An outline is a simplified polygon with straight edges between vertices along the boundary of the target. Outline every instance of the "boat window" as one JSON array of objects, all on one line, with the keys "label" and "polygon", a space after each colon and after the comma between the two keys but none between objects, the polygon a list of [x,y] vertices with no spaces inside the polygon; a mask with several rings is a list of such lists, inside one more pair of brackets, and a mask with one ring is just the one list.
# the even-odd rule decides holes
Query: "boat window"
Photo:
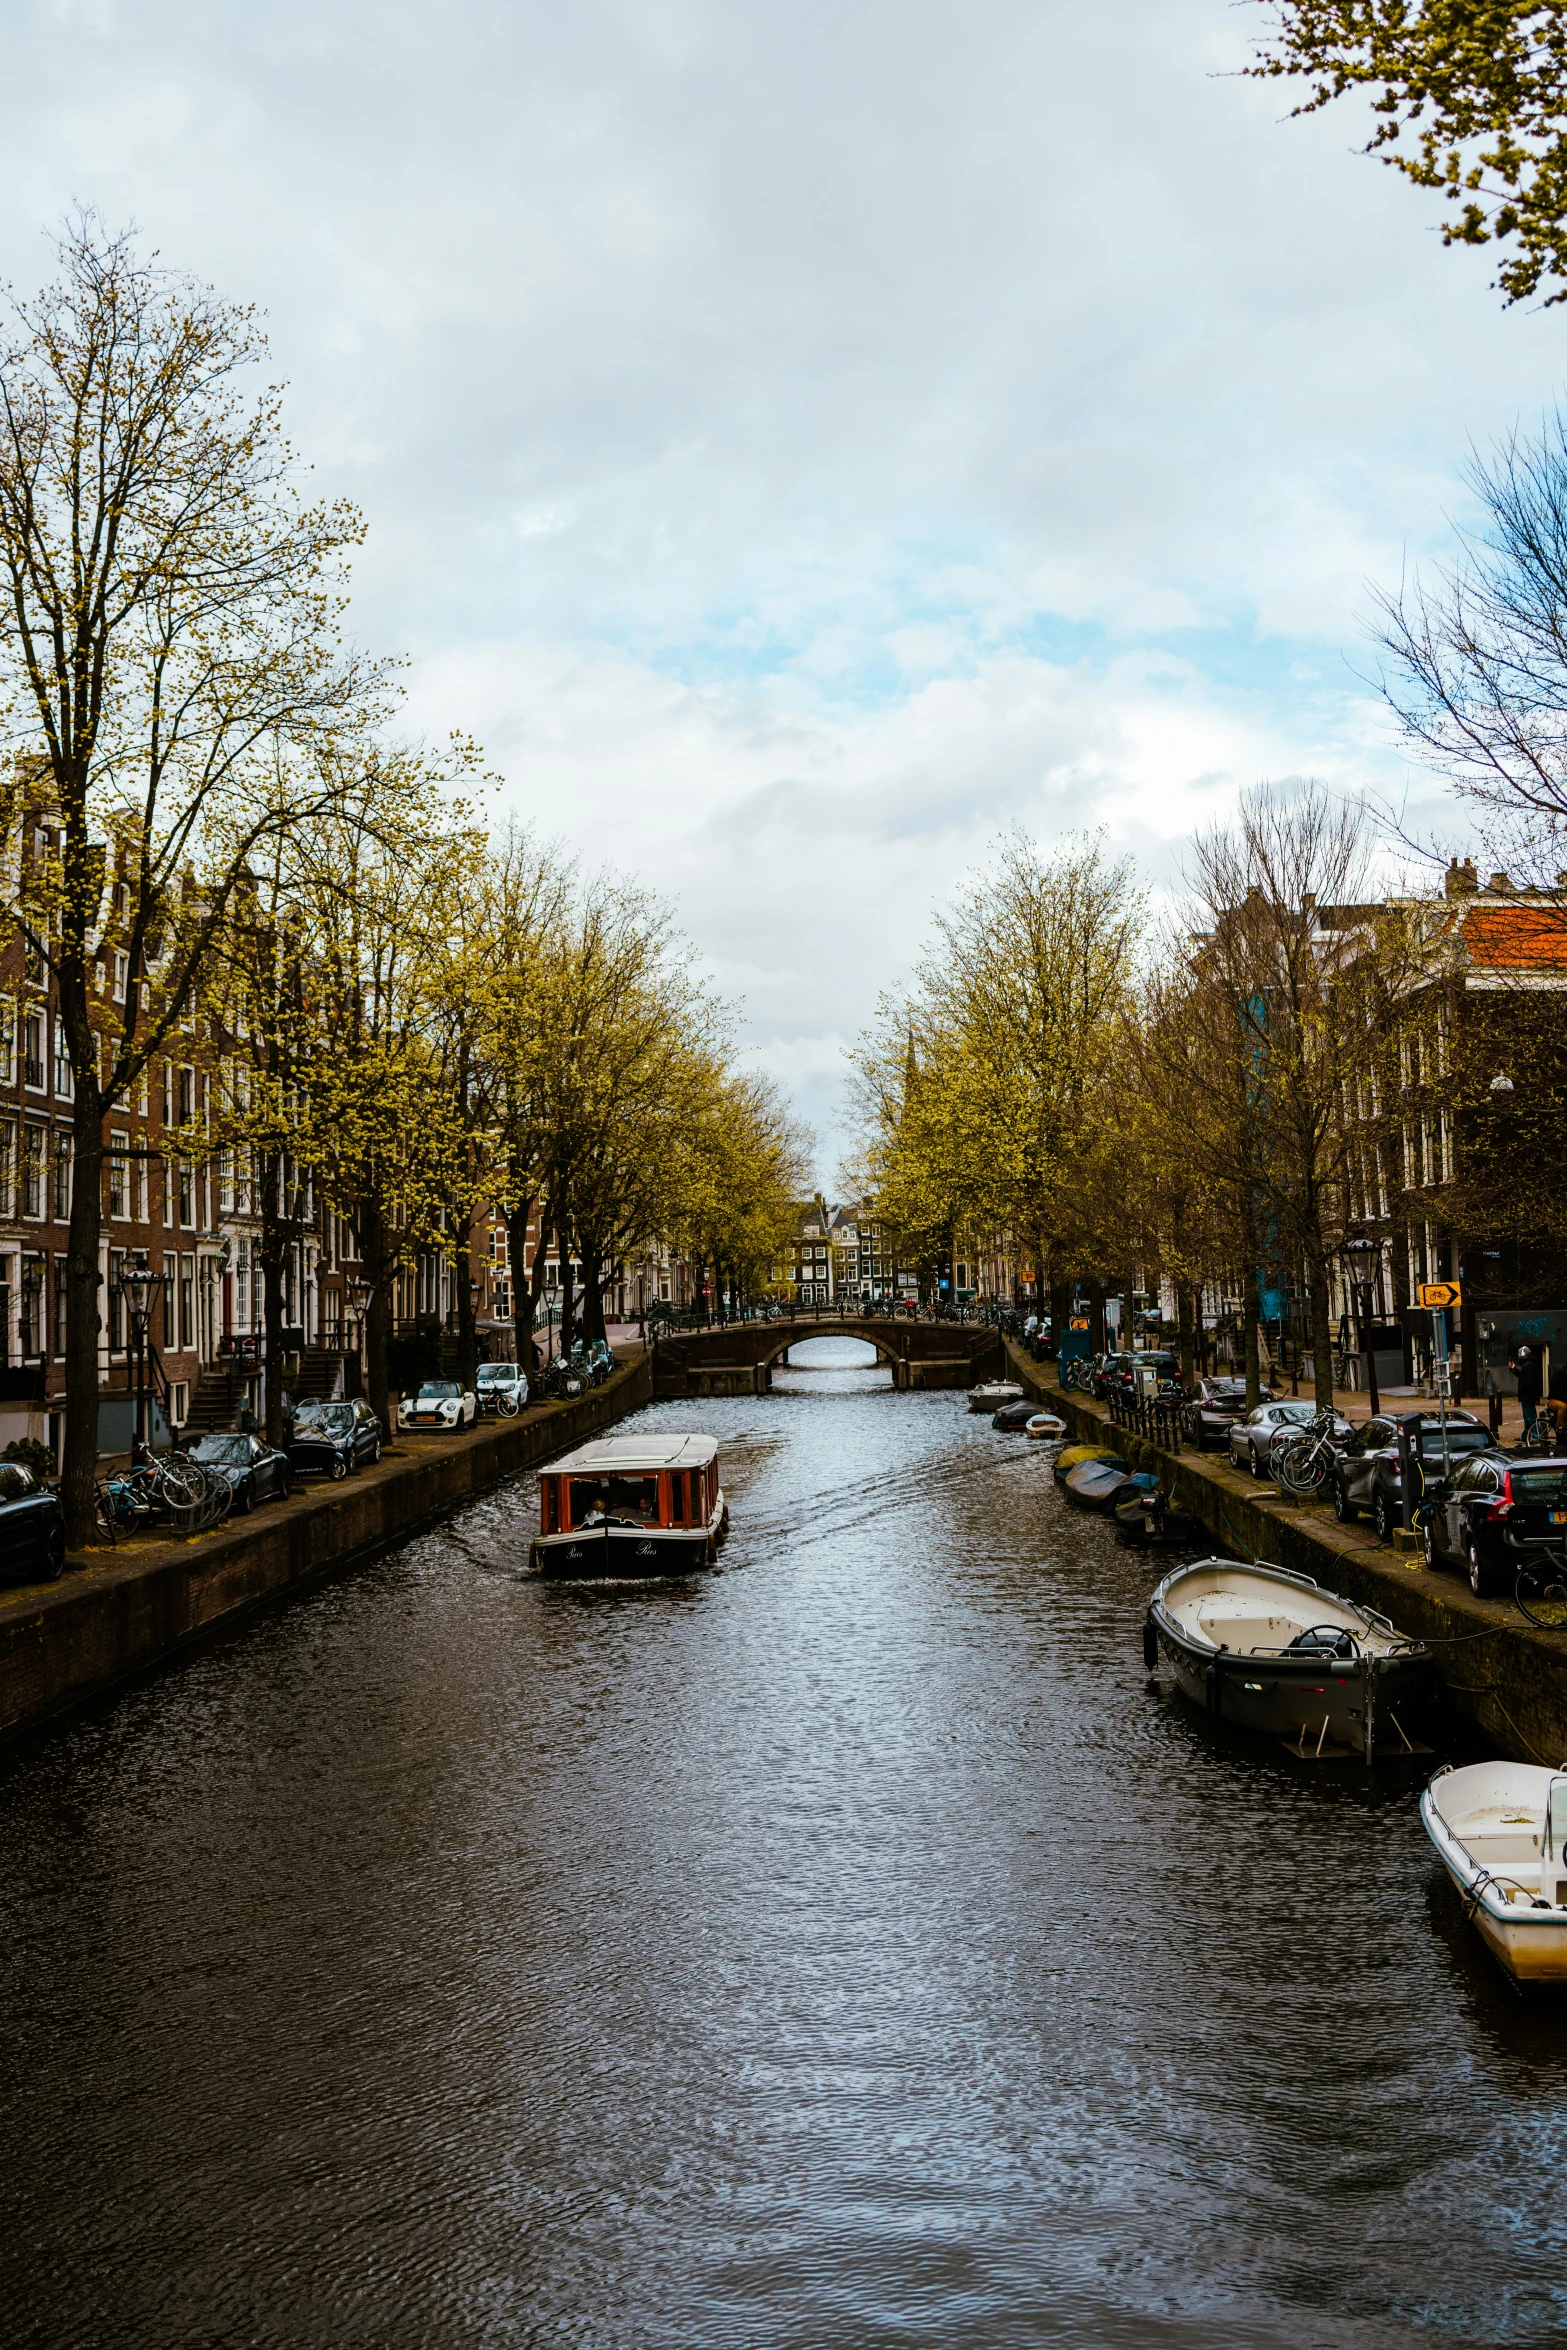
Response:
[{"label": "boat window", "polygon": [[639,1477],[583,1477],[571,1479],[571,1521],[573,1529],[601,1520],[604,1513],[612,1520],[657,1524],[657,1475]]},{"label": "boat window", "polygon": [[670,1474],[670,1507],[671,1523],[684,1523],[687,1518],[686,1493],[687,1480],[685,1473],[673,1470]]}]

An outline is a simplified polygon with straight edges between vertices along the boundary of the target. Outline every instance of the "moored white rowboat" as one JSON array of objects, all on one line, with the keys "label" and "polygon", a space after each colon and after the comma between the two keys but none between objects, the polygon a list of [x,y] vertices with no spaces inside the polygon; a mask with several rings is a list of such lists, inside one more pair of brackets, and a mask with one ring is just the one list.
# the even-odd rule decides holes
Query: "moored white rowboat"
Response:
[{"label": "moored white rowboat", "polygon": [[1055,1440],[1067,1434],[1066,1422],[1058,1415],[1048,1412],[1040,1412],[1032,1416],[1026,1424],[1026,1436],[1038,1440]]},{"label": "moored white rowboat", "polygon": [[1519,1983],[1567,1983],[1567,1774],[1524,1763],[1495,1761],[1438,1772],[1420,1798],[1420,1815],[1430,1841],[1459,1892],[1484,1944]]},{"label": "moored white rowboat", "polygon": [[1005,1381],[988,1381],[968,1390],[968,1408],[973,1413],[992,1414],[1005,1405],[1023,1400],[1024,1390],[1019,1383]]},{"label": "moored white rowboat", "polygon": [[1177,1569],[1157,1585],[1144,1629],[1144,1659],[1150,1672],[1163,1657],[1184,1693],[1215,1717],[1284,1738],[1309,1753],[1359,1747],[1369,1759],[1379,1741],[1395,1751],[1414,1751],[1410,1729],[1415,1712],[1428,1693],[1433,1672],[1429,1650],[1400,1636],[1387,1619],[1288,1570],[1215,1558]]}]

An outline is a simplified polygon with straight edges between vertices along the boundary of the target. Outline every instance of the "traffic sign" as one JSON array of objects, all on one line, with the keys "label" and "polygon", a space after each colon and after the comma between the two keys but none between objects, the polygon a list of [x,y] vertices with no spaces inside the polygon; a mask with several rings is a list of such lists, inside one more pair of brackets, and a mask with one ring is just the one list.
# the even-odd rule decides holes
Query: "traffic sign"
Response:
[{"label": "traffic sign", "polygon": [[1461,1305],[1461,1284],[1456,1281],[1446,1282],[1426,1282],[1418,1285],[1418,1301],[1421,1307],[1429,1309],[1456,1308]]},{"label": "traffic sign", "polygon": [[1069,1325],[1072,1330],[1079,1331],[1086,1331],[1091,1327],[1088,1318],[1072,1318]]}]

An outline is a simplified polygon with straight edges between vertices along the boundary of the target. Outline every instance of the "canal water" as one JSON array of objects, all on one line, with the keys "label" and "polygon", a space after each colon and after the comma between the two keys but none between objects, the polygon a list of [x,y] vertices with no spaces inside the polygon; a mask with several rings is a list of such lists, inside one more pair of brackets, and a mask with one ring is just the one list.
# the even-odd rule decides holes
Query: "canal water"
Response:
[{"label": "canal water", "polygon": [[734,1528],[719,1575],[643,1591],[548,1589],[524,1573],[533,1480],[120,1697],[0,1766],[1,2337],[71,2350],[456,2350],[462,2345],[604,2345],[606,2350],[1003,2350],[1005,2346],[1555,2344],[1567,2322],[1567,2009],[1524,2008],[1491,1969],[1426,1853],[1409,1775],[1300,1764],[1218,1733],[1144,1678],[1139,1640],[1152,1566],[1062,1505],[1043,1449],[967,1415],[962,1396],[898,1394],[828,1342],[771,1397],[653,1408],[641,1426],[711,1428],[722,1440]]}]

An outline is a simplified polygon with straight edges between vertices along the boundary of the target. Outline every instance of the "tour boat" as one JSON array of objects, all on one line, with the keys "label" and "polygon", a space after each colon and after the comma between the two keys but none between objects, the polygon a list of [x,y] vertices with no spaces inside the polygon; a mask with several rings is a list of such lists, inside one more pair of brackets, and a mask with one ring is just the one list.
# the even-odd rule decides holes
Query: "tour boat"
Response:
[{"label": "tour boat", "polygon": [[583,1580],[637,1578],[683,1573],[712,1565],[728,1528],[728,1506],[720,1483],[717,1442],[707,1435],[652,1435],[603,1439],[577,1448],[540,1473],[540,1531],[530,1547],[530,1565],[547,1577]]},{"label": "tour boat", "polygon": [[1439,1771],[1420,1797],[1420,1816],[1430,1839],[1488,1949],[1518,1983],[1567,1983],[1567,1775],[1540,1766],[1499,1760]]},{"label": "tour boat", "polygon": [[1357,1747],[1369,1758],[1378,1743],[1400,1752],[1416,1750],[1409,1729],[1432,1687],[1432,1656],[1421,1643],[1404,1639],[1385,1617],[1320,1587],[1312,1579],[1272,1566],[1214,1558],[1177,1569],[1158,1583],[1144,1628],[1144,1660],[1151,1673],[1162,1656],[1173,1668],[1178,1687],[1212,1716],[1285,1739],[1307,1754]]},{"label": "tour boat", "polygon": [[973,1413],[993,1414],[1005,1405],[1021,1401],[1025,1391],[1019,1383],[1004,1381],[988,1381],[980,1384],[968,1391],[968,1408]]}]

